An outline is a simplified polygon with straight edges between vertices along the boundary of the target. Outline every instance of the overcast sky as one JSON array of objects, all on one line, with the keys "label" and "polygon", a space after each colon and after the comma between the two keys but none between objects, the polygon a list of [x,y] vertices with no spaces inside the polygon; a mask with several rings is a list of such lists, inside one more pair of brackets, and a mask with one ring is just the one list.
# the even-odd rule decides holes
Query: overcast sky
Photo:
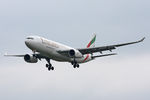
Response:
[{"label": "overcast sky", "polygon": [[[90,99],[99,100],[150,100],[150,44],[149,46],[150,40],[149,36],[150,34],[150,1],[148,0],[73,0],[9,0],[0,0],[0,76],[0,100],[34,100],[32,99],[40,100],[42,99],[47,100],[51,99],[54,100],[64,100],[68,99],[75,100],[92,100]],[[37,35],[77,48],[85,47],[91,38],[93,31],[97,34],[96,46],[108,45],[133,41],[146,37],[145,41],[141,43],[129,46],[119,48],[113,51],[119,55],[108,57],[100,58],[82,65],[79,69],[75,69],[68,63],[63,63],[52,61],[53,66],[55,67],[55,71],[48,72],[45,67],[46,61],[44,60],[35,64],[29,64],[24,62],[23,58],[6,58],[2,56],[6,51],[10,54],[26,54],[32,52],[25,46],[24,41],[28,35]]]}]

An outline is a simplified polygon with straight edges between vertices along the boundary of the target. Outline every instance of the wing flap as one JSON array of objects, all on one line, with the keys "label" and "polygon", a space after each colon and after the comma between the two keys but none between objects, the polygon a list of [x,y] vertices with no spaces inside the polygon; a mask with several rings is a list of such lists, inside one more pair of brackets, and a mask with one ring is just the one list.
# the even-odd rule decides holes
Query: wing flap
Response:
[{"label": "wing flap", "polygon": [[94,59],[98,57],[103,57],[108,56],[117,55],[117,53],[113,53],[111,54],[106,54],[102,55],[92,56],[93,60]]},{"label": "wing flap", "polygon": [[82,54],[85,54],[99,52],[108,50],[112,51],[110,50],[117,49],[113,46],[105,46],[101,47],[98,47],[92,48],[78,49]]}]

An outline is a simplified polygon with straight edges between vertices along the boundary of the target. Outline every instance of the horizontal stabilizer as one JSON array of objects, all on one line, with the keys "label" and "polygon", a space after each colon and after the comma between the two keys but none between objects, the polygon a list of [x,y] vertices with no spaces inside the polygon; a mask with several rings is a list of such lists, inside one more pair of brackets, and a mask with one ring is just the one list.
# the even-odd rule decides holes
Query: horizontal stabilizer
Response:
[{"label": "horizontal stabilizer", "polygon": [[108,56],[117,55],[117,53],[113,53],[111,54],[107,54],[95,56],[92,56],[93,59],[99,57],[103,57]]}]

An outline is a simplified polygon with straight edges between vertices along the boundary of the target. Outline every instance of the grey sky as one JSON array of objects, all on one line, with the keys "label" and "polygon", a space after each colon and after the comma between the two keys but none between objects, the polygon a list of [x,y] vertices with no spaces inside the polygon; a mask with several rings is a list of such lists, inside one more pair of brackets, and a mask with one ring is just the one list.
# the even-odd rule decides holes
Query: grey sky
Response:
[{"label": "grey sky", "polygon": [[[39,100],[43,99],[47,100],[52,99],[59,99],[63,100],[70,99],[89,100],[93,99],[100,100],[121,100],[142,100],[140,99],[149,100],[150,98],[150,81],[149,77],[150,65],[149,61],[150,57],[150,41],[149,37],[150,27],[150,1],[148,0],[73,0],[32,0],[0,0],[0,43],[1,47],[0,49],[1,53],[0,58],[0,100],[20,99],[27,100],[37,99]],[[55,72],[48,72],[44,66],[47,61],[39,62],[36,64],[27,64],[20,58],[4,58],[3,55],[6,52],[14,54],[18,54],[31,53],[31,51],[25,46],[24,41],[27,35],[37,35],[63,43],[77,48],[86,46],[94,31],[97,35],[96,46],[106,45],[132,41],[145,37],[147,39],[142,43],[130,46],[119,48],[113,52],[118,52],[117,56],[108,57],[96,59],[97,60],[81,65],[81,69],[73,69],[71,65],[67,63],[62,63],[51,61],[56,68]]]}]

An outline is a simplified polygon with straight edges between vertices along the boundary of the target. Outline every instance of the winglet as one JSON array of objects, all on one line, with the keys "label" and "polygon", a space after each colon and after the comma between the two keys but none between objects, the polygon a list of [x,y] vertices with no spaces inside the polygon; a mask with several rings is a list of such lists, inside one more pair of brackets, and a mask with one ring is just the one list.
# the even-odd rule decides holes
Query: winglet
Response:
[{"label": "winglet", "polygon": [[5,56],[7,56],[8,55],[6,51],[4,55]]},{"label": "winglet", "polygon": [[142,39],[137,42],[143,42],[145,39],[145,37],[142,38]]}]

